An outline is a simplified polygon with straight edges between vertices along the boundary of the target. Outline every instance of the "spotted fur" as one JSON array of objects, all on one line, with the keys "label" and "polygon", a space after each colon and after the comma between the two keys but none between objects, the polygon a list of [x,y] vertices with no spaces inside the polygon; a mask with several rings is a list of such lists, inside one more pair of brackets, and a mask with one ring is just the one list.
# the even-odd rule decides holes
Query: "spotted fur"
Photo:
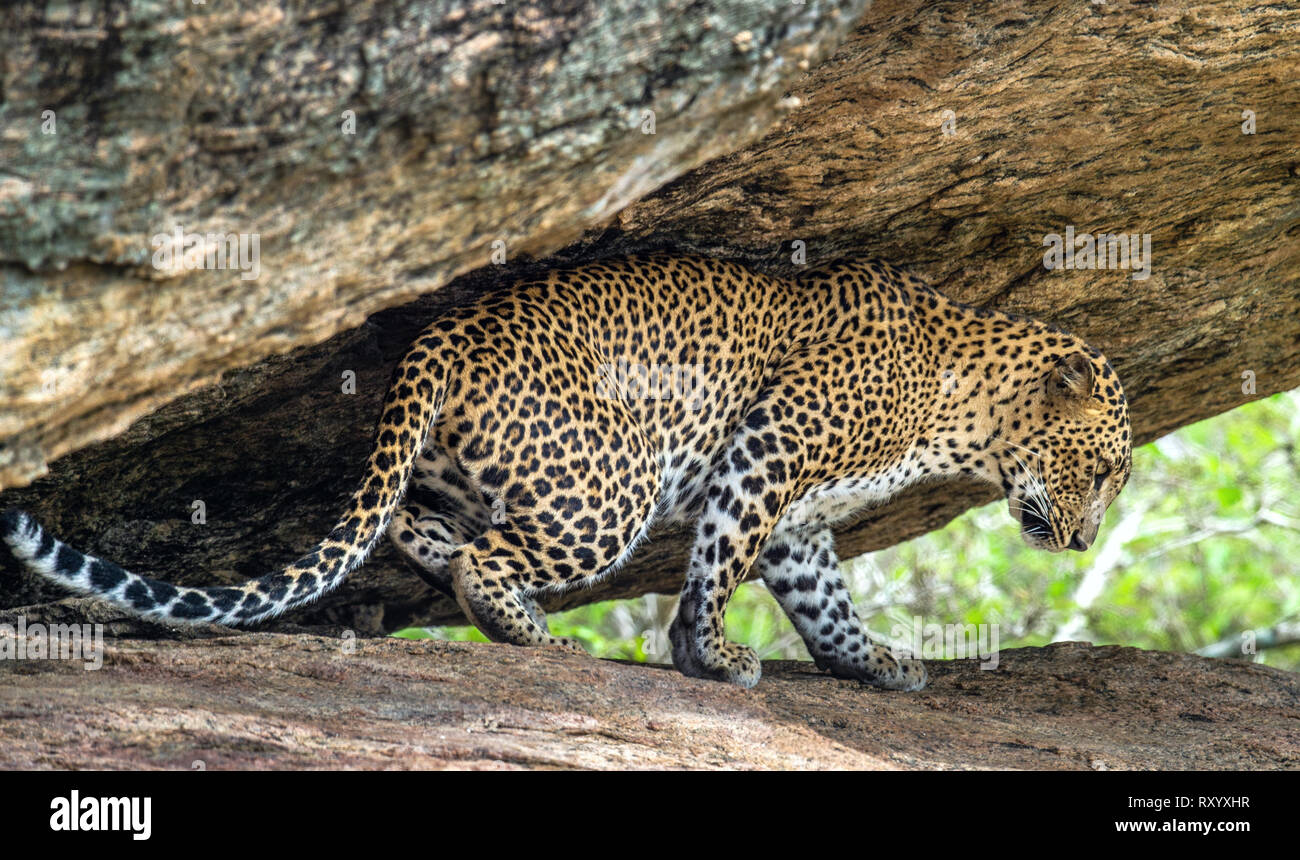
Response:
[{"label": "spotted fur", "polygon": [[[385,531],[426,580],[457,601],[470,620],[492,640],[522,645],[576,645],[549,634],[537,597],[589,584],[620,567],[654,524],[692,523],[696,532],[678,612],[670,630],[675,665],[688,675],[754,685],[761,672],[755,652],[724,639],[724,612],[735,588],[754,569],[786,611],[818,665],[835,674],[891,689],[920,689],[927,678],[921,663],[898,658],[866,636],[840,577],[830,527],[920,481],[964,475],[1001,488],[1028,544],[1049,550],[1087,549],[1107,506],[1125,484],[1131,464],[1129,415],[1120,382],[1104,357],[1079,339],[1040,322],[958,304],[887,263],[841,263],[791,281],[760,275],[732,263],[685,257],[646,257],[562,269],[447,312],[425,328],[395,370],[362,482],[335,528],[311,552],[282,570],[235,587],[185,588],[141,577],[61,544],[26,515],[12,510],[0,517],[0,535],[33,571],[160,621],[251,624],[319,598],[363,562]],[[622,366],[690,368],[699,387],[632,391],[612,370]]]}]

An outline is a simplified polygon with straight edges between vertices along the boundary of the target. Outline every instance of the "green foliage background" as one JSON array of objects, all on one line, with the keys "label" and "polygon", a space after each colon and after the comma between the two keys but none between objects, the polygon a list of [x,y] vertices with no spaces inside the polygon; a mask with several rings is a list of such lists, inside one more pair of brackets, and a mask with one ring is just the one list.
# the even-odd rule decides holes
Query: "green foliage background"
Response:
[{"label": "green foliage background", "polygon": [[[910,630],[915,615],[926,623],[997,624],[1001,649],[1069,639],[1173,651],[1191,651],[1231,638],[1238,653],[1242,633],[1300,623],[1300,453],[1300,389],[1249,404],[1229,413],[1186,427],[1136,451],[1130,484],[1111,507],[1095,545],[1086,553],[1047,554],[1025,547],[1003,501],[970,511],[944,528],[904,544],[846,562],[843,569],[860,614],[872,632],[886,640],[897,624]],[[552,633],[580,638],[595,656],[669,663],[665,634],[677,597],[652,595],[637,599],[599,603],[549,617]],[[728,637],[754,647],[764,659],[809,659],[804,646],[761,582],[742,585],[728,611]],[[1251,660],[1300,671],[1299,643],[1260,650]],[[486,641],[473,627],[402,630],[400,637]]]}]

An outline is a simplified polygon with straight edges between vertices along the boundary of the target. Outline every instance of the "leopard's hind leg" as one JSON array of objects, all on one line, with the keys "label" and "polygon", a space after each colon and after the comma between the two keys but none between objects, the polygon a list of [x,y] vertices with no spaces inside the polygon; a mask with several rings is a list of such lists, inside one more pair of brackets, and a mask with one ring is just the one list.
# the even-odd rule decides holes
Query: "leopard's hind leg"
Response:
[{"label": "leopard's hind leg", "polygon": [[[450,559],[457,550],[488,529],[492,520],[492,507],[488,499],[472,488],[468,477],[446,453],[440,450],[431,450],[418,460],[406,500],[395,514],[389,530],[390,537],[413,571],[436,590],[453,600],[457,599],[450,569]],[[517,598],[536,625],[549,634],[545,613],[532,597],[521,593]]]},{"label": "leopard's hind leg", "polygon": [[555,420],[551,438],[542,437],[537,441],[538,460],[496,456],[487,436],[463,441],[463,449],[480,455],[485,465],[475,475],[475,484],[500,502],[501,516],[490,516],[486,529],[451,555],[448,568],[457,599],[466,616],[491,640],[518,645],[561,645],[576,647],[576,642],[551,636],[535,603],[538,597],[590,585],[622,565],[648,530],[658,496],[661,471],[654,451],[616,401],[595,400],[589,405],[604,433],[578,434]]},{"label": "leopard's hind leg", "polygon": [[451,457],[440,449],[432,449],[425,452],[416,462],[406,497],[394,516],[388,531],[389,536],[412,570],[430,585],[448,597],[455,598],[448,565],[453,552],[487,529],[491,518],[490,502],[470,484],[469,479]]},{"label": "leopard's hind leg", "polygon": [[535,560],[517,546],[519,535],[507,526],[494,526],[469,544],[459,548],[451,557],[448,568],[456,599],[469,620],[491,641],[526,646],[551,645],[583,650],[578,640],[551,636],[544,614],[533,597],[524,586],[518,574]]}]

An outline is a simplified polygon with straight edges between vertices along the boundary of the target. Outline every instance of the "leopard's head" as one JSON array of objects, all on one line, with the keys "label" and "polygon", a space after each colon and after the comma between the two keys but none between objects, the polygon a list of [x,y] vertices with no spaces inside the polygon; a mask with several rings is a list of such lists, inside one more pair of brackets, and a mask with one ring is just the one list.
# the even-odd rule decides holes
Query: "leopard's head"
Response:
[{"label": "leopard's head", "polygon": [[1085,550],[1094,542],[1105,511],[1127,482],[1130,473],[1132,436],[1127,401],[1117,376],[1101,353],[1074,338],[1068,338],[1065,349],[1045,353],[1030,373],[999,431],[1001,450],[996,460],[1011,513],[1020,524],[1022,537],[1029,546],[1055,552],[1066,549]]}]

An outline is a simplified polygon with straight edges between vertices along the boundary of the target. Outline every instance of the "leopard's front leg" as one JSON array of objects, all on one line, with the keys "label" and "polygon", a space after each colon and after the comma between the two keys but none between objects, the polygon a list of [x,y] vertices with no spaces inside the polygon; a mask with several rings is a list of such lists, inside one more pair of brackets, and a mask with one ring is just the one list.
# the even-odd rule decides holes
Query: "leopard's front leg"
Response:
[{"label": "leopard's front leg", "polygon": [[726,607],[733,593],[744,580],[793,495],[800,454],[774,444],[772,430],[764,431],[766,415],[760,408],[715,461],[707,479],[702,507],[677,614],[669,630],[675,667],[686,675],[730,682],[746,687],[755,686],[761,675],[761,663],[753,649],[725,640],[724,627]]},{"label": "leopard's front leg", "polygon": [[869,639],[853,607],[851,598],[841,576],[830,530],[823,528],[803,535],[796,531],[785,531],[774,536],[757,561],[758,572],[799,633],[817,666],[839,677],[852,678],[884,689],[913,691],[923,689],[928,679],[922,661],[902,658]]}]

